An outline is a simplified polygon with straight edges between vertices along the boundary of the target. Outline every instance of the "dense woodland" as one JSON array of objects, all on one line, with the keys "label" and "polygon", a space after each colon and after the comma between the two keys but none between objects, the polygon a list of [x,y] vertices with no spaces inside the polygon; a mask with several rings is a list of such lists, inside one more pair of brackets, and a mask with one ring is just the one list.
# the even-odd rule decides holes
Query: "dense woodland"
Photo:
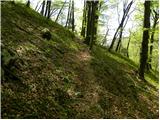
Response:
[{"label": "dense woodland", "polygon": [[2,50],[1,55],[1,76],[2,80],[1,91],[1,96],[2,100],[1,107],[2,118],[91,118],[145,118],[159,118],[159,104],[158,100],[159,72],[158,48],[159,38],[159,2],[155,0],[146,0],[142,1],[136,0],[49,0],[13,0],[11,1],[1,1],[1,30],[1,46]]}]

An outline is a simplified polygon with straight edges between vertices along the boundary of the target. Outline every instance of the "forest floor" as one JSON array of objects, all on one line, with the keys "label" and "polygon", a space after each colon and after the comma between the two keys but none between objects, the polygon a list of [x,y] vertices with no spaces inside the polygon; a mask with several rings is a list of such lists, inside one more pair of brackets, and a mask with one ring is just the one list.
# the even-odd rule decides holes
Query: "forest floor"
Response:
[{"label": "forest floor", "polygon": [[[139,78],[137,73],[138,67],[134,62],[119,54],[112,52],[108,52],[106,48],[97,45],[93,47],[93,51],[90,51],[80,38],[76,37],[73,33],[58,24],[46,19],[31,9],[19,4],[12,4],[9,2],[2,2],[2,30],[1,28],[2,35],[2,62],[1,101],[1,108],[2,118],[80,118],[146,118],[159,118],[158,87],[159,85],[158,80],[152,72],[147,73],[145,74],[146,82],[140,79]],[[52,34],[51,40],[42,39],[42,29],[48,28]]]}]

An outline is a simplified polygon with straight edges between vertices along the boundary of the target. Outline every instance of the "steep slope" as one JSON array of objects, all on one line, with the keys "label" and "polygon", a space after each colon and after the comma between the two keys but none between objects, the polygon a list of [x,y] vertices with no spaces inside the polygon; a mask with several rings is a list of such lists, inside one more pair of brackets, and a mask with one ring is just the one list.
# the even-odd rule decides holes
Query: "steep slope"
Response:
[{"label": "steep slope", "polygon": [[[143,82],[138,78],[136,73],[137,67],[133,62],[118,54],[114,53],[109,53],[106,49],[99,46],[94,46],[93,51],[89,51],[86,45],[72,33],[61,26],[49,20],[47,20],[39,14],[28,8],[23,5],[17,4],[16,5],[9,2],[3,2],[2,5],[2,50],[2,69],[1,102],[2,118],[158,118],[158,80],[152,74],[146,74],[147,82]],[[52,36],[51,40],[42,39],[42,29],[50,29]]]}]

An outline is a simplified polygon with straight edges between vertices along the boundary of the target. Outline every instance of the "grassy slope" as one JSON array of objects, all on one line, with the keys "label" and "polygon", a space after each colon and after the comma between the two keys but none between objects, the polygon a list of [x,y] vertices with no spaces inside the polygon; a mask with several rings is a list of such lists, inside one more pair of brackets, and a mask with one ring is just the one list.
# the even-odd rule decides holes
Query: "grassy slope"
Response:
[{"label": "grassy slope", "polygon": [[[84,44],[70,32],[61,26],[51,21],[48,21],[40,15],[32,10],[21,5],[14,5],[6,3],[2,3],[2,87],[2,118],[158,118],[158,83],[154,77],[148,74],[145,75],[149,83],[145,83],[138,79],[136,71],[137,67],[133,62],[118,54],[114,53],[110,53],[104,48],[95,46],[91,53]],[[52,33],[52,40],[48,41],[41,38],[41,29],[48,28]]]}]

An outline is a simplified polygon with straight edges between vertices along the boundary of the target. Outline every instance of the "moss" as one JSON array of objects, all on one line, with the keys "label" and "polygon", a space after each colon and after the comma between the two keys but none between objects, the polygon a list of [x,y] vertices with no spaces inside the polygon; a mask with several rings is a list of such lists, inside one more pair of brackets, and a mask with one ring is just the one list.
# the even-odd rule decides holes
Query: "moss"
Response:
[{"label": "moss", "polygon": [[[158,82],[154,82],[157,78],[152,74],[146,73],[146,77],[148,81],[148,85],[138,78],[135,70],[137,70],[137,65],[127,58],[115,53],[109,53],[106,49],[95,45],[93,51],[89,51],[88,49],[76,35],[62,26],[42,16],[38,13],[22,4],[12,4],[9,2],[3,2],[2,6],[2,66],[10,63],[11,59],[16,60],[9,69],[5,70],[2,67],[2,72],[4,73],[2,83],[2,118],[46,118],[44,119],[53,118],[122,118],[126,117],[135,118],[157,118],[158,113],[156,113],[158,102],[157,95],[157,90]],[[44,28],[50,29],[52,35],[51,40],[48,41],[42,38],[41,33]]]}]

